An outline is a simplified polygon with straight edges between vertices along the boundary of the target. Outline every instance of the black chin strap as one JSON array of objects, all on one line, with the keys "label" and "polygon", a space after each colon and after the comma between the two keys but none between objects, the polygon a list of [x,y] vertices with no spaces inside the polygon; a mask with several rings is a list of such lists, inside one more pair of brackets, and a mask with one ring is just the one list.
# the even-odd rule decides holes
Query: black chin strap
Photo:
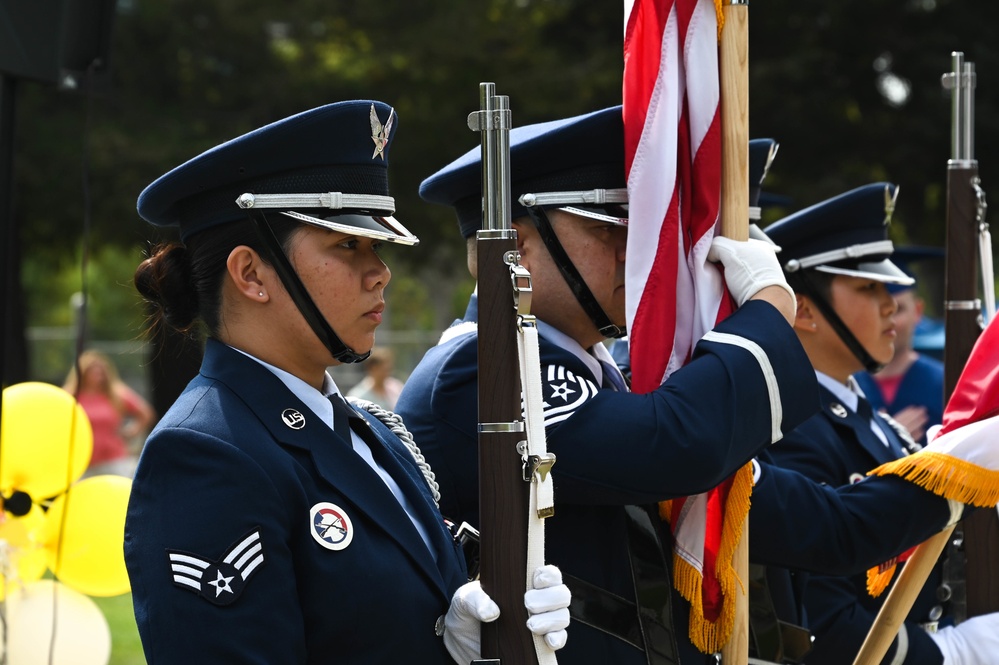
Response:
[{"label": "black chin strap", "polygon": [[370,351],[360,355],[345,345],[333,330],[312,299],[291,265],[264,214],[253,211],[246,211],[262,242],[266,256],[274,268],[284,286],[299,310],[316,335],[337,361],[347,364],[360,362],[369,357]]},{"label": "black chin strap", "polygon": [[541,207],[527,207],[527,211],[560,272],[578,302],[601,334],[607,338],[620,338],[626,334],[625,327],[615,325],[601,307],[565,251],[553,230],[547,215]]},{"label": "black chin strap", "polygon": [[862,364],[868,372],[875,373],[886,365],[877,361],[872,357],[846,325],[828,302],[819,294],[814,282],[810,277],[808,271],[802,270],[798,275],[803,292],[808,295],[830,324],[839,337],[853,354]]}]

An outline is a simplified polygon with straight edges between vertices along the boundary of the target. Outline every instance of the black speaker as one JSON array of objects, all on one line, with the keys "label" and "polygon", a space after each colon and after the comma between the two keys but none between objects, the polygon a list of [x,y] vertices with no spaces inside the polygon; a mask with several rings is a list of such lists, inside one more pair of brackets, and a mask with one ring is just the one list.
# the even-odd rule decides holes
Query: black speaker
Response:
[{"label": "black speaker", "polygon": [[0,71],[9,75],[59,85],[66,88],[75,88],[81,86],[83,74],[89,70],[99,74],[107,74],[112,25],[117,0],[3,0],[0,4]]}]

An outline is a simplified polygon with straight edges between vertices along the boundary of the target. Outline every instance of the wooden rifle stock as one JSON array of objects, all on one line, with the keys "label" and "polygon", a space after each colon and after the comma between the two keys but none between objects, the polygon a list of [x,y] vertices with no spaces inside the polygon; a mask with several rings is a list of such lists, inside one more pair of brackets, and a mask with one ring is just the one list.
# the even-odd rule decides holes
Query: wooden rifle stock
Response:
[{"label": "wooden rifle stock", "polygon": [[483,229],[477,233],[478,325],[478,380],[480,539],[480,580],[483,588],[501,609],[499,620],[482,624],[482,658],[487,661],[513,665],[537,663],[532,636],[525,626],[528,614],[524,605],[527,559],[527,522],[530,484],[523,479],[522,455],[517,446],[526,438],[521,407],[521,386],[516,332],[517,320],[509,258],[516,250],[516,233],[510,225],[509,148],[510,109],[508,97],[495,95],[495,84],[483,82],[480,86],[480,112],[469,115],[469,126],[482,134]]},{"label": "wooden rifle stock", "polygon": [[[982,331],[981,304],[978,298],[978,232],[982,222],[978,192],[978,163],[973,154],[975,72],[973,63],[966,63],[961,52],[953,52],[953,72],[944,78],[944,84],[952,90],[952,158],[948,162],[945,307],[945,401],[951,395],[974,345]],[[981,510],[962,521],[967,613],[969,617],[999,611],[999,519],[995,510]]]},{"label": "wooden rifle stock", "polygon": [[[964,62],[962,53],[955,51],[952,55],[953,71],[943,77],[944,86],[952,88],[953,100],[952,127],[952,157],[948,162],[946,238],[944,401],[949,399],[981,330],[979,301],[977,297],[977,244],[978,224],[976,212],[977,163],[972,156],[974,64]],[[880,611],[853,665],[867,665],[881,662],[955,529],[948,527],[918,546],[903,568]],[[965,573],[969,616],[999,610],[999,594],[994,591],[999,578],[995,575],[996,547],[972,543],[978,536],[969,537],[968,529],[977,530],[970,519],[963,522],[965,552],[968,562]],[[986,558],[978,580],[972,580],[972,558],[978,561]],[[986,522],[996,523],[996,511],[977,511]],[[981,607],[979,597],[991,597],[993,603],[989,609]],[[999,530],[986,524],[986,531],[999,536]],[[971,598],[975,595],[977,611],[973,613]],[[993,556],[988,557],[989,546]]]}]

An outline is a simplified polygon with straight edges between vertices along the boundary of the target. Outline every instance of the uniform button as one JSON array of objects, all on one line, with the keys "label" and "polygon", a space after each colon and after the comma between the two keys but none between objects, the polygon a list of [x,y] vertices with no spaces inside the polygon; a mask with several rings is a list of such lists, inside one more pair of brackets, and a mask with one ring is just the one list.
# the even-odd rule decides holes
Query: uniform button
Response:
[{"label": "uniform button", "polygon": [[937,599],[942,602],[948,601],[952,596],[952,591],[951,587],[947,584],[942,584],[937,588],[936,593]]},{"label": "uniform button", "polygon": [[442,636],[445,631],[445,618],[443,614],[437,618],[434,628],[434,631],[437,636]]}]

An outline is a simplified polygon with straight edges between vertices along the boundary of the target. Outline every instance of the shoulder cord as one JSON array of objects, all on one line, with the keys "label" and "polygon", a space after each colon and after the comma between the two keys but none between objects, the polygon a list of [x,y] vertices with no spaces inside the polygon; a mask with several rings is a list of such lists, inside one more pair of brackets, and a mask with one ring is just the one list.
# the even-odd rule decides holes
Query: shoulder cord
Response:
[{"label": "shoulder cord", "polygon": [[875,417],[880,417],[887,423],[898,436],[903,448],[908,455],[919,451],[923,446],[919,443],[915,441],[909,432],[903,425],[886,413],[880,411],[875,413]]},{"label": "shoulder cord", "polygon": [[424,476],[436,504],[439,508],[440,498],[439,485],[429,464],[416,444],[412,434],[408,431],[399,415],[372,402],[354,397],[346,397],[347,401],[356,407],[366,411],[379,420],[395,434],[410,452]]}]

